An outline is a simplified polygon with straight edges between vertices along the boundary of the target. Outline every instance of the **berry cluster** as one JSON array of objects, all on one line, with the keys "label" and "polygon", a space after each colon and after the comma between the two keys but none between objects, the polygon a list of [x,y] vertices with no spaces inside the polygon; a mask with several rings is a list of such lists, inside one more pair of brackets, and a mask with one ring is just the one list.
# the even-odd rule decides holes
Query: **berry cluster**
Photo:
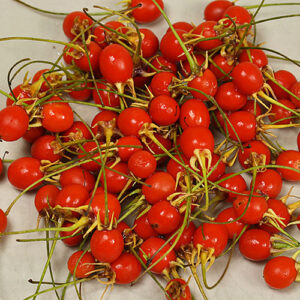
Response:
[{"label": "berry cluster", "polygon": [[[268,56],[253,38],[256,23],[254,17],[246,8],[225,0],[211,1],[205,8],[203,22],[197,26],[184,21],[172,24],[165,13],[163,0],[130,0],[124,9],[115,11],[97,6],[104,14],[97,19],[85,9],[68,14],[63,20],[63,30],[67,38],[63,52],[57,62],[49,62],[49,68],[43,69],[13,88],[11,79],[5,108],[0,111],[0,136],[3,141],[12,142],[22,138],[31,145],[31,155],[9,161],[0,159],[0,175],[4,164],[8,162],[7,177],[12,186],[22,192],[4,212],[0,208],[0,236],[21,232],[6,232],[7,217],[13,207],[25,192],[35,191],[34,203],[40,218],[44,218],[46,227],[22,232],[54,231],[53,239],[76,249],[69,258],[67,267],[75,283],[95,279],[105,284],[133,284],[147,272],[157,282],[155,275],[162,275],[167,281],[165,288],[161,287],[166,298],[172,300],[190,300],[192,296],[187,281],[182,279],[179,270],[189,268],[203,298],[207,299],[203,285],[208,289],[207,272],[220,256],[229,253],[228,265],[236,243],[243,257],[253,261],[268,261],[264,269],[264,279],[271,288],[279,289],[287,287],[300,278],[298,258],[300,242],[287,231],[288,227],[297,225],[300,230],[300,215],[295,214],[300,202],[286,204],[290,195],[278,199],[284,181],[300,182],[300,151],[285,149],[279,145],[272,129],[299,128],[300,84],[292,73],[286,70],[273,71],[268,62]],[[155,21],[163,15],[169,26],[160,41],[153,31],[137,26]],[[79,105],[91,106],[92,123],[76,110]],[[284,256],[270,257],[294,249],[293,257]],[[42,276],[34,296],[41,294]],[[242,174],[253,176],[248,185]],[[231,169],[237,160],[241,171]],[[196,273],[200,265],[202,273],[202,281]],[[30,65],[27,61],[17,72]],[[300,132],[296,138],[300,149]],[[106,22],[112,16],[117,20]]]}]

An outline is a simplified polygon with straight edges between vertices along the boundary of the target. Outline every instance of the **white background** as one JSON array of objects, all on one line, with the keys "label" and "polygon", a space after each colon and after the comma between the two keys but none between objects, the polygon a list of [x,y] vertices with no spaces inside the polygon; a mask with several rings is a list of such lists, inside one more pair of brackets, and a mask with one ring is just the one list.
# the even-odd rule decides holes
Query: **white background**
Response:
[{"label": "white background", "polygon": [[[36,287],[26,282],[29,278],[39,280],[46,258],[46,249],[43,243],[20,244],[15,241],[16,237],[12,236],[0,239],[0,299],[5,300],[13,300],[22,299],[34,293]],[[222,283],[215,289],[207,292],[209,299],[251,299],[278,300],[284,297],[293,300],[299,299],[299,285],[295,284],[283,291],[270,290],[265,284],[262,277],[263,263],[254,263],[244,260],[237,250],[234,255],[229,271]],[[67,41],[62,31],[62,18],[39,13],[26,8],[12,0],[0,0],[0,37],[13,36],[30,36]],[[27,41],[7,41],[0,43],[0,89],[8,91],[6,78],[9,68],[17,61],[23,58],[54,60],[59,56],[62,47],[56,45],[39,42]],[[292,18],[267,23],[258,26],[257,42],[266,42],[266,47],[276,49],[295,59],[299,58],[300,41],[299,36],[299,18]],[[172,22],[179,21],[193,22],[197,25],[203,21],[203,9],[209,1],[199,0],[165,0],[165,8]],[[108,300],[131,299],[153,300],[165,298],[151,279],[145,277],[133,287],[121,287],[117,286],[104,297]],[[35,228],[37,215],[33,202],[34,193],[22,197],[9,216],[7,231]],[[85,7],[92,8],[93,3],[115,8],[118,1],[66,0],[53,0],[49,1],[27,0],[33,5],[55,11],[71,12]],[[58,243],[53,260],[53,266],[57,281],[64,281],[66,277],[67,260],[72,250]],[[12,143],[0,143],[0,157],[6,150],[10,151],[7,157],[13,159],[23,156],[30,149],[25,143],[19,141]],[[4,211],[13,199],[18,195],[17,191],[11,187],[3,175],[0,179],[0,206]],[[295,13],[300,13],[300,5],[290,7],[266,8],[258,15],[257,19],[280,15]],[[83,299],[99,299],[103,289],[98,282],[83,284]],[[296,149],[296,130],[283,130],[279,141],[287,148]],[[275,70],[285,68],[291,70],[300,81],[300,72],[296,66],[276,61],[270,61]],[[221,260],[211,270],[208,275],[209,282],[213,284],[225,265]],[[167,28],[165,22],[162,18],[150,26],[160,38]],[[196,300],[201,298],[192,279],[190,284]],[[47,300],[56,299],[54,293],[50,293],[37,298]],[[70,287],[66,299],[76,299],[74,289]],[[0,109],[5,106],[6,98],[0,94]],[[30,67],[30,77],[34,74],[37,69],[44,66]],[[254,4],[260,1],[241,1],[237,4]],[[299,183],[294,190],[294,194],[300,194]],[[14,86],[20,83],[23,77],[19,77]],[[281,194],[285,193],[290,185],[286,185]],[[294,232],[296,237],[300,238],[299,232]],[[285,2],[272,0],[267,2]],[[93,112],[88,118],[97,113]],[[26,235],[17,237],[30,237]],[[182,275],[188,276],[188,273]]]}]

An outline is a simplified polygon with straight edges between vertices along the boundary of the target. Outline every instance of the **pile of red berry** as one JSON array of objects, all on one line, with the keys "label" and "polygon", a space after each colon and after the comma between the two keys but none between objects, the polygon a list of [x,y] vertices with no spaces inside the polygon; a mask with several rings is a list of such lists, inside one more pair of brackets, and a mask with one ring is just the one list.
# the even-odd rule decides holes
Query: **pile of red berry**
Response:
[{"label": "pile of red berry", "polygon": [[[34,202],[40,218],[44,218],[46,227],[23,232],[54,231],[53,239],[76,249],[68,260],[68,268],[75,281],[55,285],[54,290],[76,283],[96,279],[105,284],[133,284],[147,272],[157,282],[155,275],[161,275],[168,281],[164,288],[160,285],[167,299],[174,300],[193,299],[187,282],[181,278],[180,270],[189,268],[205,300],[205,288],[209,288],[205,274],[219,257],[228,253],[229,262],[236,243],[243,257],[253,261],[268,261],[264,269],[264,279],[271,288],[279,289],[287,287],[300,278],[298,258],[300,243],[286,229],[291,226],[300,226],[300,216],[295,213],[300,203],[287,204],[289,195],[278,199],[284,181],[300,182],[300,151],[283,149],[270,129],[299,128],[300,84],[292,73],[286,70],[272,71],[266,54],[253,40],[255,21],[254,16],[245,8],[225,0],[211,1],[204,11],[204,22],[197,26],[184,21],[171,24],[164,11],[163,0],[132,0],[124,9],[117,11],[102,8],[104,13],[100,20],[86,10],[69,13],[63,21],[63,30],[68,39],[59,60],[51,63],[49,68],[40,70],[30,80],[26,75],[23,82],[13,88],[7,98],[6,107],[0,111],[0,136],[3,141],[15,141],[22,138],[31,144],[31,154],[8,163],[7,176],[12,186],[22,191],[5,212],[0,209],[0,231],[2,236],[15,233],[5,231],[10,211],[24,193],[30,191],[36,191]],[[154,21],[162,15],[170,25],[160,41],[152,30],[137,26]],[[91,124],[76,110],[79,105],[90,106],[93,117]],[[271,257],[289,250],[293,251],[293,257],[283,256]],[[237,159],[241,168],[238,172],[231,169]],[[242,174],[253,176],[251,183],[247,184]],[[35,296],[41,293],[42,275]],[[202,278],[197,277],[198,266],[202,271]],[[300,133],[298,133],[298,147],[300,150]],[[106,21],[111,17],[116,17],[114,21]]]}]

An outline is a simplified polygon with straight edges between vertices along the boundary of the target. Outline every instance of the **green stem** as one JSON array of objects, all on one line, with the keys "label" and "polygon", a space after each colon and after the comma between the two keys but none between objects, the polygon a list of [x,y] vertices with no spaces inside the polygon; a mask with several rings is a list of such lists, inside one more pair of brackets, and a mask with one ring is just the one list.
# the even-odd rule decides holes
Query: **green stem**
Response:
[{"label": "green stem", "polygon": [[[33,300],[36,299],[37,295],[38,294],[43,280],[46,274],[46,272],[49,266],[51,258],[52,258],[57,241],[58,240],[54,240],[51,247],[47,260],[42,273],[39,283],[37,287],[34,295],[33,296]],[[58,223],[58,227],[61,227],[63,220],[59,220]],[[58,230],[55,235],[55,237],[58,237],[59,233]],[[54,289],[56,288],[54,287],[53,287]]]},{"label": "green stem", "polygon": [[[296,3],[290,2],[288,3],[269,3],[262,5],[262,7],[266,7],[279,6],[285,6],[296,5],[300,5],[300,3]],[[248,6],[244,6],[244,8],[249,9],[253,9],[259,7],[259,5],[250,5]]]},{"label": "green stem", "polygon": [[157,2],[156,0],[152,0],[153,2],[161,13],[164,18],[168,24],[171,30],[178,41],[181,47],[185,54],[190,66],[192,74],[197,75],[199,72],[199,67],[192,57],[185,45],[176,31],[170,20],[164,11]]},{"label": "green stem", "polygon": [[[66,13],[62,12],[57,12],[45,10],[31,5],[20,0],[12,0],[23,5],[29,8],[39,12],[53,15],[64,16],[68,15],[71,12]],[[102,13],[95,13],[91,15],[103,15],[108,14],[104,12]]]}]

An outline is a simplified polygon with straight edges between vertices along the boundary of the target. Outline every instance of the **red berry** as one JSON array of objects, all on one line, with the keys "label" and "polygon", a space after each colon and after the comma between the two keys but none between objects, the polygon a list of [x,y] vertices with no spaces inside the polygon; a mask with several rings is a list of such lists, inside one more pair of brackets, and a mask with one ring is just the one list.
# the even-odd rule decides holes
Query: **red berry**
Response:
[{"label": "red berry", "polygon": [[271,254],[271,240],[270,242],[271,235],[267,232],[263,230],[259,229],[248,229],[242,236],[239,241],[239,249],[242,255],[249,260],[258,261],[266,260]]},{"label": "red berry", "polygon": [[[151,237],[144,242],[143,243],[140,247],[139,255],[143,262],[150,267],[159,259],[164,256],[165,257],[151,269],[152,272],[157,274],[161,274],[164,270],[169,269],[170,265],[171,262],[176,260],[176,255],[173,249],[169,253],[170,246],[168,243],[161,249],[162,246],[166,243],[163,239],[155,237]],[[168,251],[169,252],[166,256],[165,253]]]},{"label": "red berry", "polygon": [[288,181],[299,181],[300,179],[300,171],[299,173],[300,167],[300,153],[299,151],[291,150],[286,150],[288,151],[281,152],[278,157],[276,161],[276,165],[278,165],[293,168],[296,170],[292,170],[283,168],[278,168],[278,172],[281,174],[282,178]]},{"label": "red berry", "polygon": [[239,220],[247,224],[256,224],[260,222],[268,208],[268,205],[264,197],[261,196],[255,193],[254,192],[252,196],[249,200],[250,191],[244,191],[243,193],[247,194],[246,196],[238,195],[237,194],[236,198],[233,203],[233,206],[237,215],[243,217]]},{"label": "red berry", "polygon": [[129,159],[128,163],[128,167],[129,169],[136,177],[145,178],[149,177],[156,169],[157,164],[156,161],[155,157],[149,152],[147,151],[141,150],[132,154]]},{"label": "red berry", "polygon": [[117,284],[129,284],[135,281],[139,276],[142,270],[141,264],[138,260],[133,254],[127,253],[124,252],[113,263],[111,263],[111,267],[114,272],[116,276],[115,280]]},{"label": "red berry", "polygon": [[19,106],[13,105],[15,106],[9,106],[5,108],[0,111],[0,139],[4,140],[5,141],[13,141],[17,140],[22,137],[26,133],[29,123],[29,118],[25,110],[20,106]]},{"label": "red berry", "polygon": [[[141,6],[136,8],[132,11],[132,15],[136,22],[141,23],[149,23],[154,21],[160,17],[161,13],[157,7],[152,0],[131,0],[130,7],[135,7],[141,5]],[[157,0],[158,5],[163,9],[164,9],[164,4],[162,0]]]},{"label": "red berry", "polygon": [[265,266],[263,273],[264,278],[266,282],[271,288],[278,289],[282,289],[287,287],[291,285],[295,281],[298,274],[295,264],[296,264],[295,260],[289,257],[283,256],[277,256],[279,257],[272,258]]},{"label": "red berry", "polygon": [[118,230],[114,229],[112,230],[101,230],[103,231],[96,230],[93,234],[90,241],[91,252],[96,259],[101,262],[108,263],[114,262],[115,260],[119,258],[124,249],[124,243],[122,235]]},{"label": "red berry", "polygon": [[111,44],[103,49],[100,55],[99,64],[100,69],[101,73],[106,80],[111,83],[124,83],[132,77],[133,67],[133,62],[130,53],[122,46],[118,44]]},{"label": "red berry", "polygon": [[225,226],[221,224],[204,223],[199,227],[198,227],[194,234],[193,242],[195,249],[199,245],[204,246],[202,247],[206,250],[214,249],[213,256],[217,257],[222,253],[227,245],[228,239],[228,234],[227,230]]},{"label": "red berry", "polygon": [[70,273],[74,274],[77,278],[85,278],[89,276],[91,272],[95,271],[95,260],[92,254],[88,252],[84,253],[84,251],[80,250],[72,254],[68,261],[68,268],[70,272]]},{"label": "red berry", "polygon": [[206,149],[211,150],[209,151],[213,152],[214,146],[214,138],[210,130],[206,128],[201,126],[196,126],[198,127],[189,127],[184,130],[180,137],[180,145],[184,154],[187,158],[189,158],[194,155],[194,150],[199,149],[200,151]]},{"label": "red berry", "polygon": [[236,66],[231,74],[233,78],[233,82],[241,92],[247,95],[251,95],[255,93],[260,91],[262,89],[264,82],[263,76],[259,68],[254,63],[248,62],[241,62]]}]

